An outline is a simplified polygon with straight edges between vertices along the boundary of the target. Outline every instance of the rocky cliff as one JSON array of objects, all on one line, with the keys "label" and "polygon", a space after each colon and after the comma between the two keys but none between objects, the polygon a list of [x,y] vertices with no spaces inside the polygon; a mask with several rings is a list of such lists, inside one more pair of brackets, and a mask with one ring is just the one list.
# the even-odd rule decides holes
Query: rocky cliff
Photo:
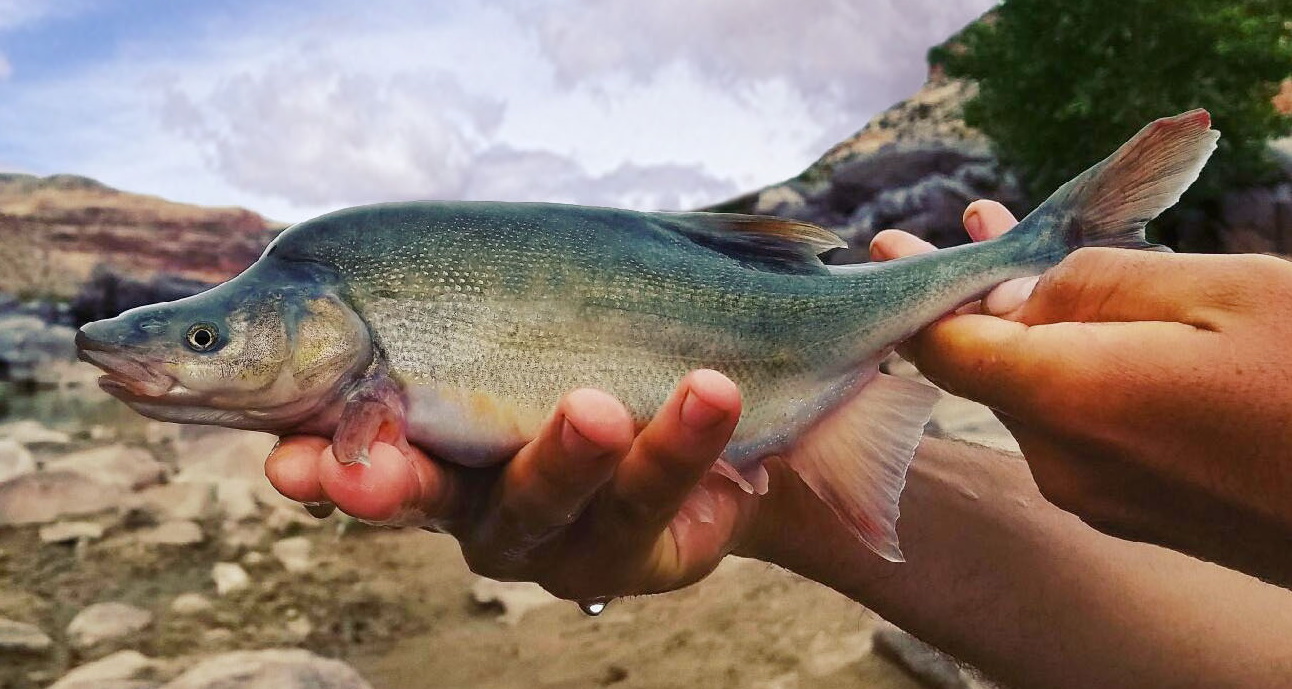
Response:
[{"label": "rocky cliff", "polygon": [[[860,131],[832,148],[798,176],[708,208],[716,211],[775,215],[808,221],[829,228],[849,242],[850,247],[827,255],[827,262],[846,263],[866,260],[869,241],[878,231],[894,227],[914,232],[942,248],[967,241],[960,222],[965,205],[979,198],[999,200],[1021,217],[1031,206],[1012,172],[997,160],[989,138],[963,123],[963,104],[975,94],[976,84],[946,78],[935,64],[925,85],[911,98],[878,115]],[[1292,138],[1271,142],[1271,152],[1284,171],[1284,177],[1259,187],[1230,190],[1216,200],[1207,213],[1178,214],[1157,224],[1164,237],[1185,251],[1292,253]],[[1288,79],[1273,104],[1282,113],[1292,116],[1292,81]]]},{"label": "rocky cliff", "polygon": [[205,208],[119,191],[87,178],[67,174],[42,178],[19,174],[0,174],[0,292],[58,298],[72,298],[98,269],[147,280],[164,275],[210,284],[226,279],[249,265],[282,227],[248,210],[236,208]]},{"label": "rocky cliff", "polygon": [[849,242],[850,248],[833,252],[827,260],[837,263],[864,261],[870,239],[880,230],[899,227],[919,234],[942,247],[965,241],[959,218],[968,202],[981,198],[997,199],[1017,212],[1026,210],[1026,201],[1014,176],[998,162],[985,135],[964,124],[961,106],[974,92],[975,84],[944,78],[936,70],[921,91],[877,116],[860,131],[835,146],[797,177],[712,207],[721,211],[775,215],[808,221],[829,228]]}]

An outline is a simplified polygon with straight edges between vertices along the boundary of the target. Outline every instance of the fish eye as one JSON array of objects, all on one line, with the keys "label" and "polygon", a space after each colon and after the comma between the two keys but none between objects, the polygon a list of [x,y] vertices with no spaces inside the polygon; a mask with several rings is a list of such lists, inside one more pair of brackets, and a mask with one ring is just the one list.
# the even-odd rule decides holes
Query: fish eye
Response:
[{"label": "fish eye", "polygon": [[207,352],[213,349],[219,342],[219,334],[216,326],[210,323],[201,322],[191,326],[186,335],[186,343],[189,348],[197,352]]}]

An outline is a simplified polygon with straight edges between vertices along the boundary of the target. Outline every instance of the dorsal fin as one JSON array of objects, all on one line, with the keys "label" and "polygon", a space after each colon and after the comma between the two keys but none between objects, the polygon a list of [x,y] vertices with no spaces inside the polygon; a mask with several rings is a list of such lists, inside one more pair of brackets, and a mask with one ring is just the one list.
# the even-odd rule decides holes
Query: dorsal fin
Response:
[{"label": "dorsal fin", "polygon": [[776,217],[720,213],[691,212],[687,213],[656,213],[650,214],[672,229],[686,236],[696,243],[729,256],[753,268],[775,272],[796,273],[813,273],[824,272],[824,266],[817,255],[832,248],[844,248],[848,245],[836,234],[809,223]]}]

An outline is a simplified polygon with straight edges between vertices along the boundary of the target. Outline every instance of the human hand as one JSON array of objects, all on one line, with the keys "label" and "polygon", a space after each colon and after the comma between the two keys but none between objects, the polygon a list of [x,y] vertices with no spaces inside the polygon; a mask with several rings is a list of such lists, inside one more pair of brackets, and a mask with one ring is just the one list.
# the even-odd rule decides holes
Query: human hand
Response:
[{"label": "human hand", "polygon": [[[1108,249],[1081,249],[1037,280],[999,288],[983,302],[981,312],[948,317],[919,333],[903,350],[931,380],[950,391],[990,405],[1016,436],[1044,496],[1105,532],[1167,545],[1272,579],[1292,581],[1292,558],[1286,546],[1292,535],[1292,353],[1286,345],[1292,338],[1292,264],[1273,257],[1180,255]],[[1001,206],[979,202],[966,211],[966,224],[982,223],[978,238],[999,234],[1014,223]],[[875,238],[880,258],[894,258],[924,248],[899,235]]]},{"label": "human hand", "polygon": [[507,464],[490,469],[471,469],[432,460],[414,447],[406,454],[382,442],[370,448],[370,465],[342,465],[332,457],[329,438],[302,436],[285,438],[266,460],[266,473],[276,490],[302,503],[328,503],[358,518],[375,522],[432,527],[450,533],[460,541],[464,557],[473,571],[497,579],[536,581],[558,597],[581,601],[677,589],[705,577],[735,545],[753,517],[758,499],[709,469],[729,440],[740,414],[740,395],[733,382],[715,371],[691,372],[650,423],[637,434],[625,407],[606,393],[584,389],[567,394],[544,429]]}]

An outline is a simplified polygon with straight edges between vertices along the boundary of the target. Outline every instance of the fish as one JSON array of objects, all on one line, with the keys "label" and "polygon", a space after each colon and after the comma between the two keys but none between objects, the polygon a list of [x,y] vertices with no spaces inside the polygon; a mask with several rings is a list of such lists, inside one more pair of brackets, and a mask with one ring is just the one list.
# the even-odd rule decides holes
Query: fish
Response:
[{"label": "fish", "polygon": [[717,467],[748,490],[766,491],[765,458],[781,456],[863,544],[890,561],[903,560],[896,528],[905,475],[940,392],[928,385],[880,372],[880,361],[915,332],[1013,278],[1039,275],[1082,246],[1166,250],[1145,240],[1145,224],[1177,201],[1199,174],[1219,139],[1206,111],[1197,110],[1152,122],[1107,158],[1062,186],[1011,231],[995,239],[882,263],[826,266],[819,254],[846,245],[837,235],[811,224],[774,217],[694,212],[646,212],[559,204],[440,201],[388,203],[339,210],[286,228],[245,272],[196,296],[142,307],[82,327],[75,338],[80,357],[104,369],[99,385],[145,416],[165,421],[331,437],[338,462],[362,462],[378,433],[390,433],[444,460],[478,468],[505,462],[537,433],[564,393],[583,386],[603,390],[623,401],[640,428],[654,415],[686,372],[704,367],[721,371],[742,389],[743,412]]}]

